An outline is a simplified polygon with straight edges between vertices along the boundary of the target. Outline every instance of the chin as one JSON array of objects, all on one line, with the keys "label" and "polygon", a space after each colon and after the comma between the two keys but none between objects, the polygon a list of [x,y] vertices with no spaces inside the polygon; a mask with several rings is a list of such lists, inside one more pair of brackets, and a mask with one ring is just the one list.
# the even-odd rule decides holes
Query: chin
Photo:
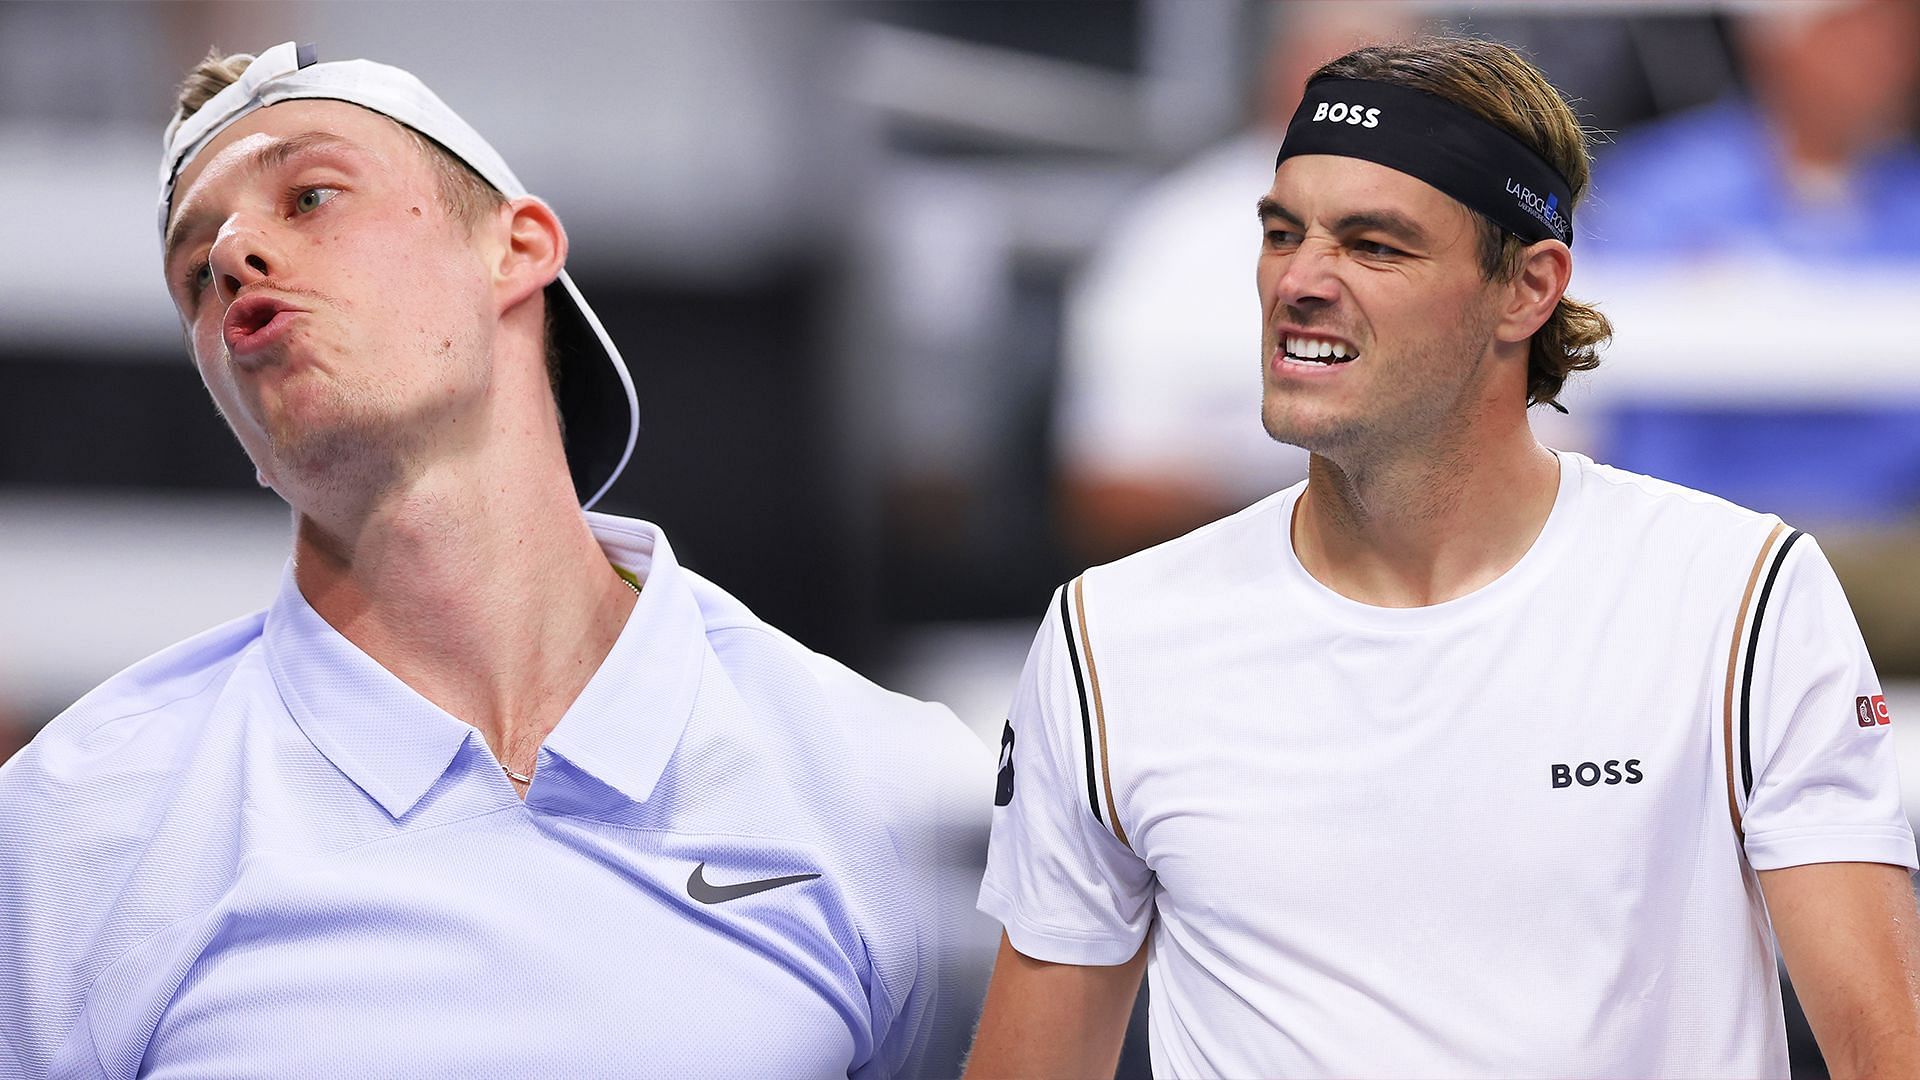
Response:
[{"label": "chin", "polygon": [[300,476],[314,479],[349,472],[363,471],[367,463],[394,458],[399,438],[390,419],[370,410],[352,410],[337,402],[305,402],[312,408],[288,408],[278,414],[268,428],[275,472],[283,476]]},{"label": "chin", "polygon": [[1353,443],[1364,433],[1364,426],[1357,420],[1321,415],[1311,415],[1285,404],[1270,402],[1262,410],[1263,426],[1270,437],[1278,442],[1299,447],[1315,454],[1328,454]]}]

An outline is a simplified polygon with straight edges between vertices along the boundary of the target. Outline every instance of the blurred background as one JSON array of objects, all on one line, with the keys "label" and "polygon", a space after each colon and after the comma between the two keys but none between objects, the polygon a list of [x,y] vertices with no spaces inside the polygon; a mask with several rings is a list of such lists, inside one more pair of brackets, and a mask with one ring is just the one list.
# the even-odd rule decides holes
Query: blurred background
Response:
[{"label": "blurred background", "polygon": [[[1183,532],[1299,479],[1305,458],[1260,430],[1254,204],[1306,72],[1354,44],[1434,30],[1489,36],[1521,46],[1601,134],[1593,189],[1577,217],[1575,292],[1616,319],[1616,347],[1565,396],[1570,416],[1535,411],[1548,443],[1718,493],[1817,532],[1845,582],[1897,712],[1920,719],[1920,156],[1920,6],[1912,0],[1349,2],[1342,0],[751,0],[643,3],[0,2],[0,194],[13,240],[0,266],[0,758],[94,684],[159,647],[268,602],[287,552],[288,512],[254,477],[195,378],[161,282],[153,220],[159,138],[180,76],[209,49],[256,51],[288,38],[317,42],[322,58],[371,57],[410,67],[489,138],[570,227],[574,276],[625,351],[642,396],[642,436],[632,466],[601,508],[659,522],[687,562],[802,640],[901,690],[949,702],[978,732],[994,735],[1049,590],[1081,568]],[[1911,796],[1920,805],[1920,745],[1898,724]]]}]

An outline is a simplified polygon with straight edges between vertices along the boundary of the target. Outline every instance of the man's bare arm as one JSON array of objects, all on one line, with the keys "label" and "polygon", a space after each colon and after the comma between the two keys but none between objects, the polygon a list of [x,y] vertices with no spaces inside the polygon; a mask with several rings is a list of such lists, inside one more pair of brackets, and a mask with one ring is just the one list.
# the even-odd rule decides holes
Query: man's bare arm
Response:
[{"label": "man's bare arm", "polygon": [[1821,863],[1761,872],[1759,878],[1788,972],[1833,1077],[1842,1078],[1861,1076],[1920,1076],[1920,925],[1909,873],[1903,868],[1877,863]]},{"label": "man's bare arm", "polygon": [[1017,951],[1003,935],[966,1074],[967,1080],[1004,1080],[1008,1078],[1111,1078],[1115,1073],[1128,1021],[1146,961],[1145,942],[1132,959],[1118,966],[1086,966],[1038,961]]}]

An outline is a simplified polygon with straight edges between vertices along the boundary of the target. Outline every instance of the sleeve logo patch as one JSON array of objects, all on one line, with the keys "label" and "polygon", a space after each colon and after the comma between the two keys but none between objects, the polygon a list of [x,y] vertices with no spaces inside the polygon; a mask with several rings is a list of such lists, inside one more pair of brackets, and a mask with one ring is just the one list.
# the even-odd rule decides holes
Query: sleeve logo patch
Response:
[{"label": "sleeve logo patch", "polygon": [[1869,728],[1879,725],[1889,725],[1891,721],[1890,709],[1883,695],[1861,696],[1856,698],[1856,717],[1858,725],[1862,728]]},{"label": "sleeve logo patch", "polygon": [[1014,774],[1013,753],[1015,735],[1009,718],[1005,724],[1001,741],[999,773],[997,781],[995,801],[995,806],[1006,806],[1010,804],[1014,789]]}]

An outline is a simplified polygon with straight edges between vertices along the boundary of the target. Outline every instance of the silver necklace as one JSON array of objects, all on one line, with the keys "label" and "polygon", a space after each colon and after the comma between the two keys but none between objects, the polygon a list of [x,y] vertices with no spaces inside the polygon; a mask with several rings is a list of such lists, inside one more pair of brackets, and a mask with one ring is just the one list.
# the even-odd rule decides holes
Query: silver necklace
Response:
[{"label": "silver necklace", "polygon": [[[530,785],[532,778],[531,774],[518,773],[502,762],[500,767],[509,779],[523,785]],[[619,578],[633,593],[637,598],[640,594],[640,588],[623,574],[618,574]]]}]

